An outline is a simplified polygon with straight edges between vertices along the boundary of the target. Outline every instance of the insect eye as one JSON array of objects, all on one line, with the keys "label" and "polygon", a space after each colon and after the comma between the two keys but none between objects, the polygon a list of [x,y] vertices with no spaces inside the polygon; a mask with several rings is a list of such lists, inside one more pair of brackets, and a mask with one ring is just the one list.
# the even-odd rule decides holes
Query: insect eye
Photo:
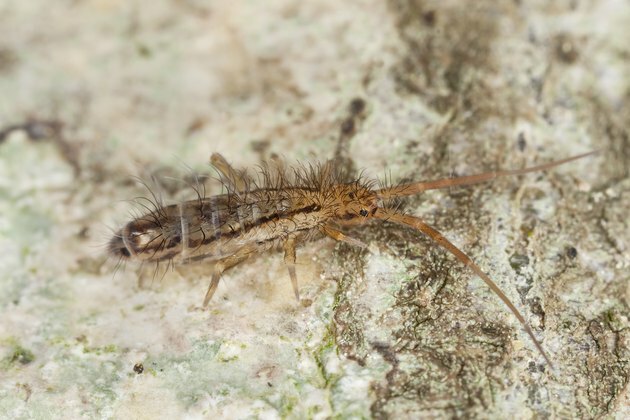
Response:
[{"label": "insect eye", "polygon": [[359,213],[361,216],[366,217],[368,215],[368,211],[365,209],[361,209]]}]

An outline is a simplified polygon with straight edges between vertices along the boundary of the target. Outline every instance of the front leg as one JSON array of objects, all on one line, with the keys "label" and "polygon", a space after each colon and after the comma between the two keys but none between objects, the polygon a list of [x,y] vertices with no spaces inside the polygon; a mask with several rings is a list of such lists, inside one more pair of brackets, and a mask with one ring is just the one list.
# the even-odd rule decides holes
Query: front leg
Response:
[{"label": "front leg", "polygon": [[427,224],[421,219],[417,217],[398,213],[393,209],[380,209],[379,213],[374,216],[377,218],[413,228],[429,237],[445,250],[449,252],[453,255],[461,262],[470,268],[477,276],[483,280],[486,284],[499,298],[508,308],[521,324],[533,342],[539,352],[553,370],[553,365],[543,348],[541,343],[537,339],[528,323],[516,307],[494,281],[467,255],[435,229]]},{"label": "front leg", "polygon": [[320,228],[320,232],[327,236],[331,237],[337,241],[345,242],[351,245],[356,246],[367,249],[368,245],[361,241],[357,239],[348,236],[342,232],[333,227],[329,225],[324,225]]}]

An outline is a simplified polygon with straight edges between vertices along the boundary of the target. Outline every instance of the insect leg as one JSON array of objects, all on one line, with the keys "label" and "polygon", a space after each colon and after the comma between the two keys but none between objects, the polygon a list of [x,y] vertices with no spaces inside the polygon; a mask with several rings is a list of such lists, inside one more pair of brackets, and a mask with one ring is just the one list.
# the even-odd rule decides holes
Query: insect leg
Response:
[{"label": "insect leg", "polygon": [[514,305],[498,286],[467,255],[448,240],[438,231],[424,222],[419,218],[398,213],[390,209],[383,209],[375,214],[377,218],[408,226],[420,231],[428,236],[466,265],[480,277],[486,284],[504,303],[518,320],[532,340],[538,350],[549,365],[553,368],[551,361],[536,338],[528,323]]},{"label": "insect leg", "polygon": [[235,192],[242,192],[248,189],[249,180],[245,172],[235,170],[220,153],[213,153],[210,159],[210,163],[219,171],[223,178]]},{"label": "insect leg", "polygon": [[224,270],[221,263],[217,263],[214,268],[214,269],[211,281],[203,302],[203,308],[207,307],[209,302],[213,296],[218,286],[221,276],[221,275]]},{"label": "insect leg", "polygon": [[338,241],[346,242],[351,245],[360,247],[367,248],[367,244],[361,241],[346,235],[342,232],[329,225],[323,225],[320,229],[321,233],[334,239]]},{"label": "insect leg", "polygon": [[217,288],[223,272],[232,267],[238,264],[247,258],[249,254],[239,255],[238,254],[219,261],[215,264],[210,284],[209,286],[203,302],[203,308],[207,307],[209,302],[215,293]]},{"label": "insect leg", "polygon": [[288,269],[293,289],[295,296],[298,301],[300,300],[296,272],[295,268],[296,254],[296,241],[295,236],[289,236],[284,242],[283,246],[284,250],[284,261]]}]

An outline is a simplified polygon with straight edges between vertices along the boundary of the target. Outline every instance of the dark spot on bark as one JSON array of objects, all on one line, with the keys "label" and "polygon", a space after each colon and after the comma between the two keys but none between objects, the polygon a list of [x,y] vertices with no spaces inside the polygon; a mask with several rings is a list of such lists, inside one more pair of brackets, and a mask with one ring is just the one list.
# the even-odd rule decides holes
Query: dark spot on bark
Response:
[{"label": "dark spot on bark", "polygon": [[520,152],[524,151],[526,147],[526,141],[525,136],[523,132],[518,133],[517,146]]},{"label": "dark spot on bark", "polygon": [[260,153],[264,153],[268,150],[272,143],[268,140],[253,140],[255,141],[251,141],[250,146],[253,151]]},{"label": "dark spot on bark", "polygon": [[133,367],[133,371],[137,374],[142,374],[144,370],[144,367],[142,363],[136,363]]},{"label": "dark spot on bark", "polygon": [[519,271],[523,268],[527,266],[529,263],[529,258],[527,255],[515,253],[510,256],[509,261],[509,262],[511,266],[514,270]]},{"label": "dark spot on bark", "polygon": [[436,20],[436,13],[434,10],[430,10],[425,12],[422,14],[422,19],[424,23],[431,27],[435,26]]},{"label": "dark spot on bark", "polygon": [[555,53],[557,58],[561,61],[567,64],[572,64],[578,59],[579,55],[575,41],[567,34],[561,34],[556,38],[555,43]]},{"label": "dark spot on bark", "polygon": [[29,364],[34,361],[35,357],[31,351],[20,346],[16,346],[13,351],[10,357],[10,362],[14,364],[16,362],[22,364],[20,365],[25,365]]},{"label": "dark spot on bark", "polygon": [[354,133],[355,129],[355,124],[353,119],[351,118],[347,118],[341,125],[341,134],[344,135],[350,135]]},{"label": "dark spot on bark", "polygon": [[355,116],[360,114],[365,110],[366,106],[366,102],[361,98],[354,98],[350,103],[349,110],[351,115]]}]

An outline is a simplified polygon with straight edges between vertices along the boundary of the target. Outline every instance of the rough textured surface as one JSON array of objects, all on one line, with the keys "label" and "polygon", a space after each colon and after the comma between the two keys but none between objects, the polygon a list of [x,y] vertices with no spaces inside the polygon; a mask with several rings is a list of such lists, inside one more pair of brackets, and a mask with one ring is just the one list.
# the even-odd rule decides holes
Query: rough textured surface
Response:
[{"label": "rough textured surface", "polygon": [[[107,0],[0,2],[0,301],[0,418],[96,417],[141,418],[224,415],[235,417],[419,416],[629,417],[629,361],[630,169],[630,4],[620,0],[580,1],[428,1],[288,1],[245,2],[178,0],[160,2]],[[557,365],[553,375],[516,321],[476,277],[417,233],[388,224],[366,226],[351,233],[371,245],[366,251],[325,240],[305,245],[298,253],[301,292],[312,304],[296,305],[280,254],[261,255],[227,273],[209,312],[198,309],[211,271],[207,265],[185,266],[155,277],[153,267],[127,267],[114,274],[115,261],[105,261],[104,246],[112,229],[124,223],[133,205],[123,200],[147,194],[129,175],[156,180],[159,189],[172,200],[191,197],[191,190],[171,177],[187,177],[183,162],[204,173],[209,153],[219,151],[238,167],[251,167],[275,153],[291,161],[321,161],[334,158],[375,178],[426,179],[528,165],[591,150],[602,149],[601,155],[546,172],[471,188],[436,191],[405,201],[405,211],[423,216],[476,260],[519,306]]]}]

